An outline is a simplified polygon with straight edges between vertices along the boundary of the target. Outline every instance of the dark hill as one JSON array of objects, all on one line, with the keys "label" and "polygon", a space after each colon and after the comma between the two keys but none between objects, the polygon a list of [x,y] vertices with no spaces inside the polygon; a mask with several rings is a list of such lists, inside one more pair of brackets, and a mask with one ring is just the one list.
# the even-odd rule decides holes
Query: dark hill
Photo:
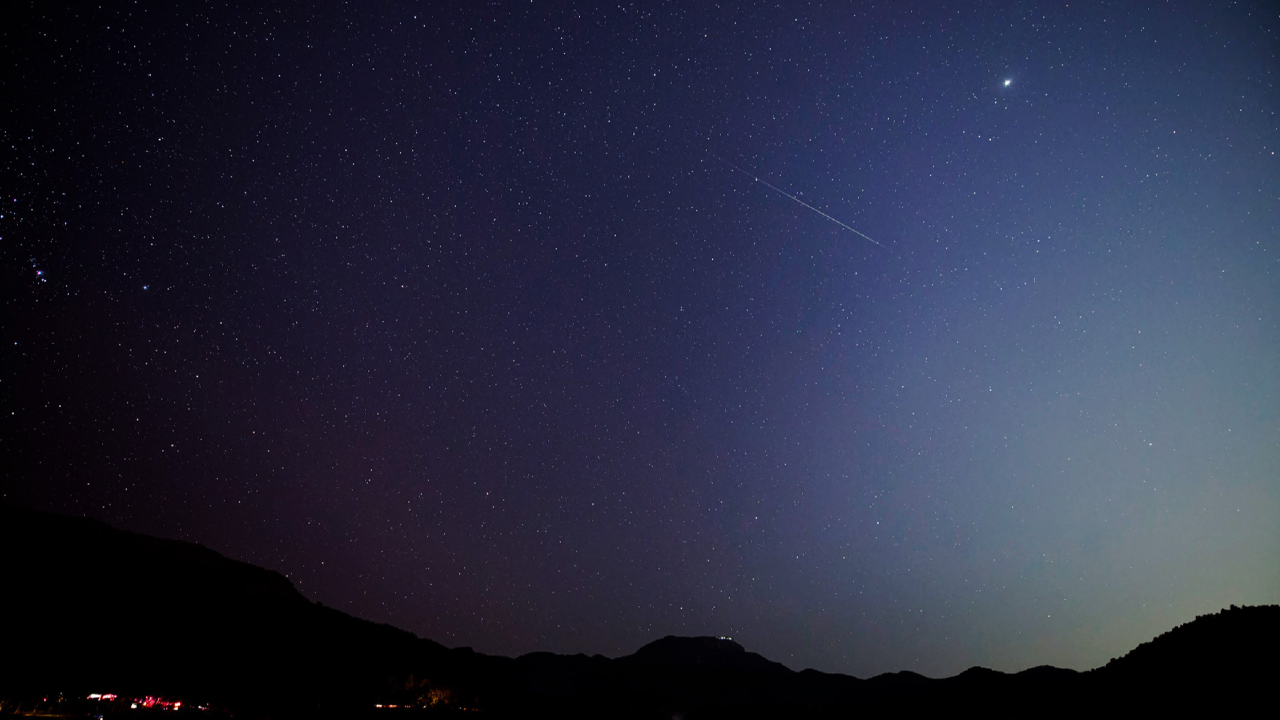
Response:
[{"label": "dark hill", "polygon": [[474,694],[487,692],[487,687],[470,685],[468,678],[487,678],[480,666],[512,662],[449,649],[395,628],[360,620],[307,600],[280,574],[228,559],[202,546],[119,531],[99,522],[0,506],[0,576],[3,580],[0,689],[32,693],[113,688],[115,692],[161,693],[274,712],[298,707],[343,710],[369,705],[393,676],[449,674],[449,683]]},{"label": "dark hill", "polygon": [[1090,673],[1096,676],[1117,696],[1123,688],[1129,706],[1140,708],[1156,705],[1170,712],[1184,714],[1194,709],[1202,713],[1244,715],[1252,705],[1249,699],[1260,695],[1260,688],[1275,687],[1280,680],[1280,606],[1231,607],[1217,613],[1201,616],[1140,645],[1125,655]]},{"label": "dark hill", "polygon": [[[1042,666],[1011,675],[978,667],[940,681],[904,671],[864,680],[810,670],[797,673],[723,638],[662,638],[621,659],[534,653],[513,659],[448,648],[389,626],[363,621],[309,601],[277,573],[226,558],[201,546],[123,532],[100,522],[0,506],[0,700],[60,693],[79,698],[90,692],[164,694],[232,709],[238,717],[360,717],[393,715],[491,717],[848,717],[852,714],[913,714],[966,711],[1008,717],[1098,716],[1236,710],[1265,693],[1280,670],[1274,650],[1280,637],[1280,606],[1229,609],[1180,626],[1099,669],[1084,673]],[[375,703],[435,707],[415,710],[376,710]]]},{"label": "dark hill", "polygon": [[1101,672],[1131,682],[1156,682],[1179,683],[1212,677],[1219,682],[1275,680],[1275,675],[1262,673],[1267,668],[1266,655],[1280,651],[1280,614],[1275,606],[1245,607],[1232,606],[1217,613],[1197,617],[1194,621],[1177,627],[1139,646],[1121,658],[1111,660]]}]

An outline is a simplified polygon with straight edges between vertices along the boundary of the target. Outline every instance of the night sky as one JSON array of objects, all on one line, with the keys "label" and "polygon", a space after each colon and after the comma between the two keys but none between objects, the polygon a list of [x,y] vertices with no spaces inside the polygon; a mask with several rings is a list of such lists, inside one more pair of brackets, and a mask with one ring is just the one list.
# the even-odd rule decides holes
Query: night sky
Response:
[{"label": "night sky", "polygon": [[540,650],[624,655],[663,635],[726,635],[787,666],[863,675],[908,669],[940,677],[976,664],[1012,672],[1040,664],[1089,669],[1202,612],[1280,601],[1280,25],[1272,2],[1081,3],[465,4],[96,3],[68,9],[27,1],[7,3],[0,22],[0,256],[4,502],[105,520],[125,529],[192,541],[287,575],[309,599],[455,646],[508,655]]}]

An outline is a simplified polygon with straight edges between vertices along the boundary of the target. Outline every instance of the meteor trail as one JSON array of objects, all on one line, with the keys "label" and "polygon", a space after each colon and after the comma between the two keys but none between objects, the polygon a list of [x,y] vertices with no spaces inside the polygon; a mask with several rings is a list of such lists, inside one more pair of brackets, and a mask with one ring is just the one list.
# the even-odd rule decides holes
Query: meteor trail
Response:
[{"label": "meteor trail", "polygon": [[863,233],[792,195],[734,164],[717,156],[707,150],[707,154],[724,164],[762,184],[780,194],[798,203],[846,229],[883,248],[887,247]]}]

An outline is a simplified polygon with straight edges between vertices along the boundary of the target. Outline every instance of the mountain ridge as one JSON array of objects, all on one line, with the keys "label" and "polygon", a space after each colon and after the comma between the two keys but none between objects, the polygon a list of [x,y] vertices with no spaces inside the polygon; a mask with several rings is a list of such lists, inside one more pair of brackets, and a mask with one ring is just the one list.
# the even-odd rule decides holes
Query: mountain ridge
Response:
[{"label": "mountain ridge", "polygon": [[4,645],[23,649],[0,658],[0,696],[110,687],[203,698],[249,717],[362,717],[379,704],[420,707],[416,712],[437,715],[471,708],[490,718],[523,715],[647,717],[745,717],[799,712],[812,717],[839,716],[854,707],[911,712],[968,706],[1009,714],[1046,716],[1045,698],[1057,698],[1047,715],[1108,708],[1118,714],[1160,707],[1159,693],[1181,693],[1180,710],[1199,703],[1217,709],[1235,700],[1223,697],[1224,689],[1241,698],[1261,689],[1278,668],[1269,648],[1280,638],[1280,605],[1227,609],[1178,626],[1101,667],[1083,672],[1044,666],[1008,673],[975,666],[948,678],[933,679],[908,671],[859,678],[809,669],[797,671],[752,652],[728,638],[665,636],[619,658],[534,652],[509,659],[446,646],[391,626],[359,619],[306,599],[284,575],[221,555],[197,544],[130,533],[101,522],[0,505],[0,578],[23,591],[3,593],[3,617],[15,618],[3,632]]}]

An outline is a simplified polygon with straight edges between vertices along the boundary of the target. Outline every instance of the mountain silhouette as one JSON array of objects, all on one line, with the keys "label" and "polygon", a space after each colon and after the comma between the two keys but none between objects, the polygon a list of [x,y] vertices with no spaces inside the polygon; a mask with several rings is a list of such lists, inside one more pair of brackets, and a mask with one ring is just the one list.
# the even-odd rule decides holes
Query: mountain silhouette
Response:
[{"label": "mountain silhouette", "polygon": [[[1052,717],[1241,712],[1268,693],[1280,668],[1275,649],[1280,638],[1280,606],[1233,607],[1179,626],[1099,668],[1085,672],[1043,666],[1012,674],[976,667],[950,678],[933,679],[906,671],[863,679],[811,670],[797,672],[750,651],[728,638],[667,636],[622,657],[532,653],[516,658],[489,656],[464,648],[452,649],[390,626],[361,620],[307,600],[280,574],[224,557],[202,546],[121,531],[99,522],[0,505],[0,648],[0,714],[23,699],[82,698],[89,692],[176,697],[220,708],[239,717],[388,717],[387,713],[428,717],[598,717],[641,718],[846,717],[857,714],[979,713],[1004,717]],[[69,702],[57,710],[66,716],[104,714]]]},{"label": "mountain silhouette", "polygon": [[739,644],[727,638],[666,636],[643,647],[627,659],[631,662],[644,665],[658,665],[779,674],[790,672],[785,666],[768,660],[757,654],[748,652]]}]

